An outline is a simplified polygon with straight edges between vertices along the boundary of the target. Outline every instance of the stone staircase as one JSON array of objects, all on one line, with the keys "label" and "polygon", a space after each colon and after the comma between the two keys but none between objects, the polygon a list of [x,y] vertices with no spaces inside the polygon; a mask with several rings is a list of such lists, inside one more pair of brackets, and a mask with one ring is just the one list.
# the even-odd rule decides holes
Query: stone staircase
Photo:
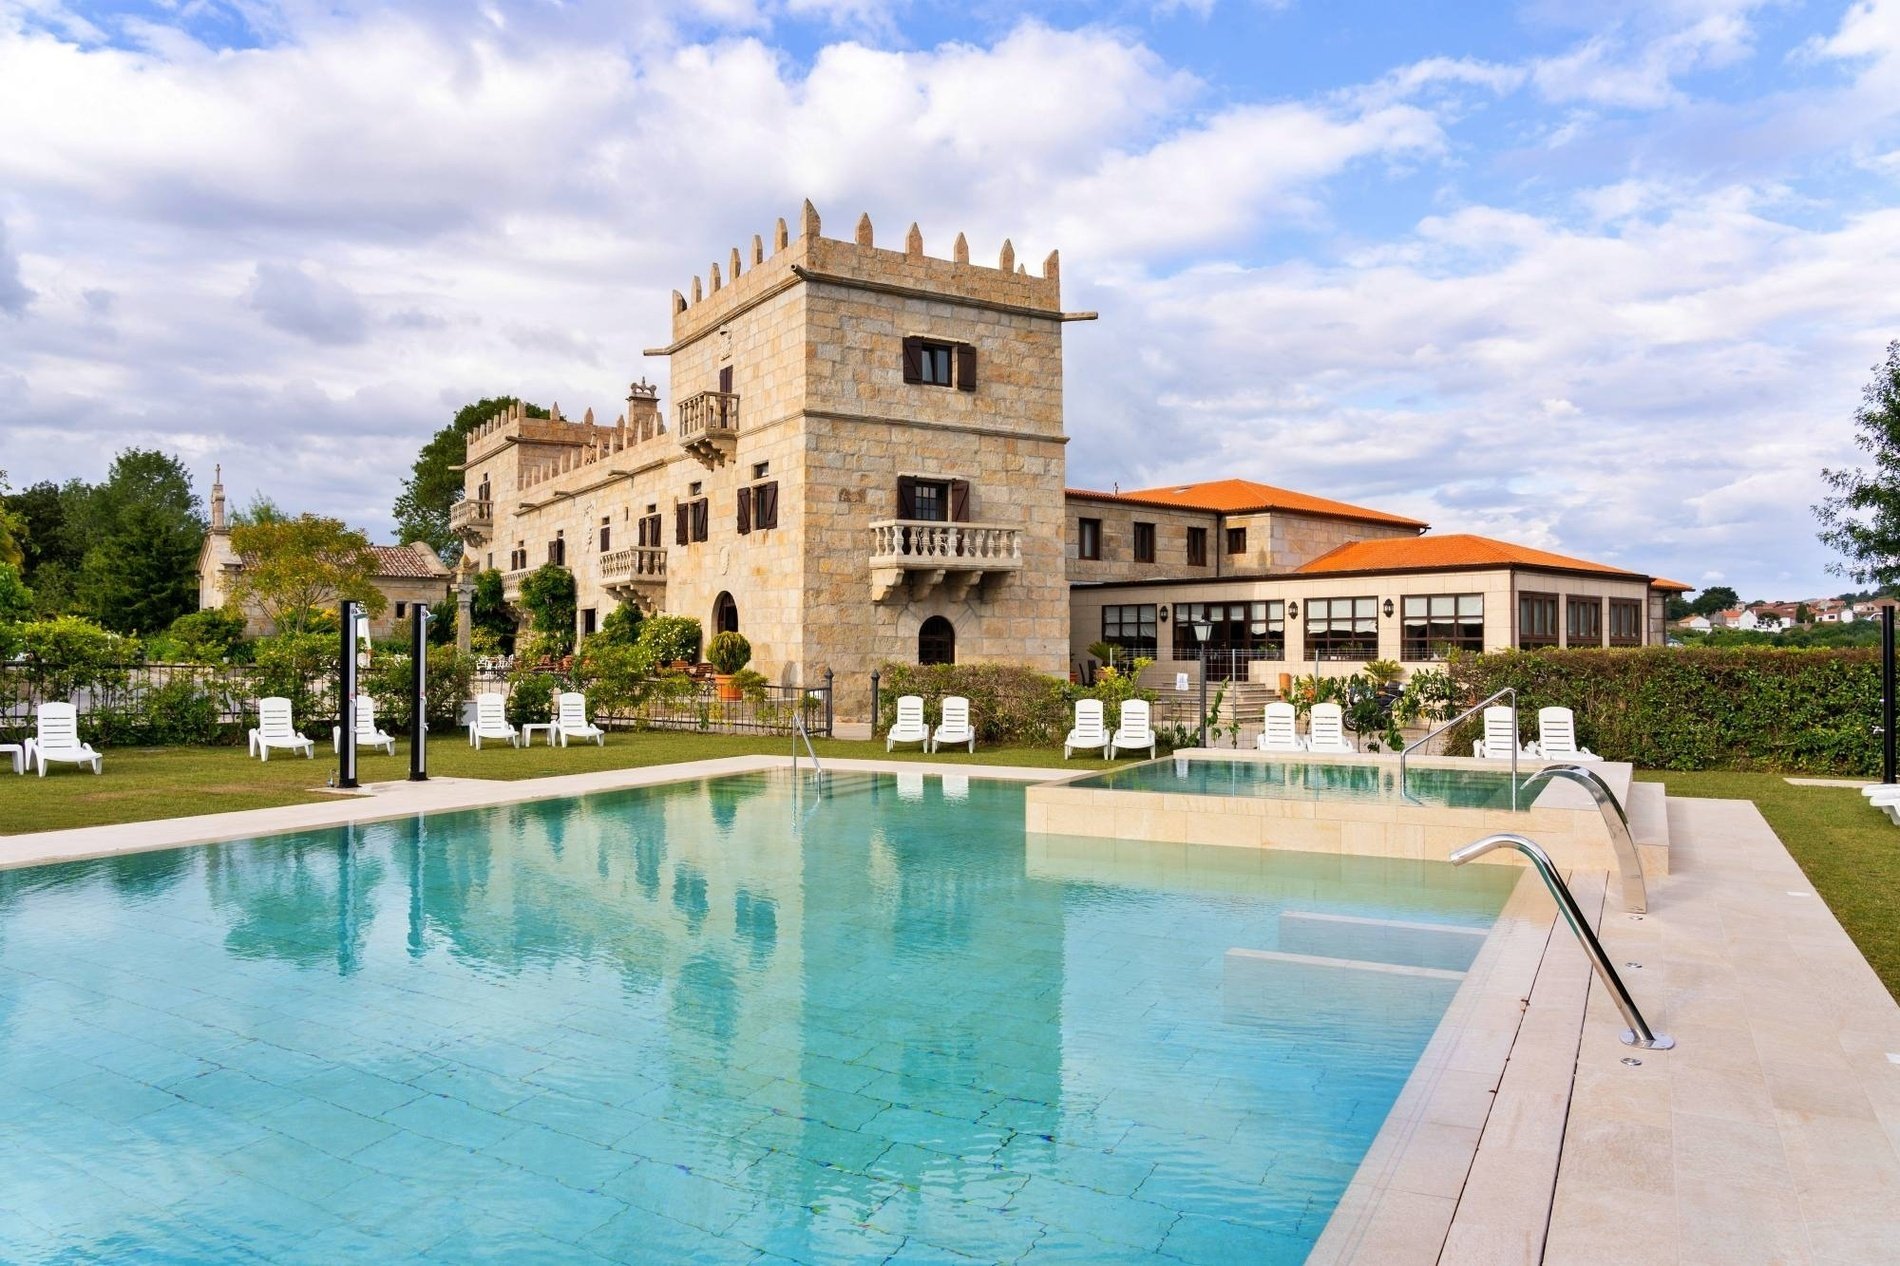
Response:
[{"label": "stone staircase", "polygon": [[1632,782],[1625,806],[1631,832],[1646,876],[1658,877],[1669,874],[1670,827],[1667,793],[1664,784],[1652,782]]}]

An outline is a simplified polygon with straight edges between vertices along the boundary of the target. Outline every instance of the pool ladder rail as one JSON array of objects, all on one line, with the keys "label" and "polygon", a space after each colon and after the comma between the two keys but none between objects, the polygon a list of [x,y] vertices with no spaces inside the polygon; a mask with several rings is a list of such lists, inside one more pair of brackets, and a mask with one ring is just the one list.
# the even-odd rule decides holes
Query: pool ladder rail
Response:
[{"label": "pool ladder rail", "polygon": [[1611,995],[1627,1026],[1622,1035],[1623,1044],[1656,1050],[1671,1050],[1676,1044],[1672,1037],[1654,1032],[1647,1023],[1606,955],[1600,942],[1548,854],[1534,842],[1519,834],[1504,832],[1490,835],[1452,852],[1450,859],[1455,865],[1462,865],[1502,847],[1514,848],[1530,860],[1558,905],[1559,910],[1584,949],[1600,981]]},{"label": "pool ladder rail", "polygon": [[1536,770],[1524,780],[1522,788],[1527,798],[1535,783],[1558,779],[1574,782],[1586,789],[1596,803],[1608,829],[1621,880],[1625,911],[1632,914],[1647,913],[1646,885],[1639,854],[1633,839],[1626,811],[1601,775],[1584,766],[1573,764],[1558,764]]},{"label": "pool ladder rail", "polygon": [[801,740],[813,767],[814,776],[822,778],[825,772],[812,744],[804,720],[802,709],[795,709],[793,720],[792,765],[794,774],[798,772],[799,760],[799,745]]},{"label": "pool ladder rail", "polygon": [[1399,786],[1401,797],[1414,803],[1423,803],[1409,793],[1407,762],[1411,753],[1441,734],[1501,699],[1509,697],[1512,715],[1513,744],[1510,757],[1512,809],[1516,810],[1518,806],[1519,745],[1515,738],[1520,734],[1516,688],[1505,687],[1437,726],[1420,738],[1402,748],[1399,757]]}]

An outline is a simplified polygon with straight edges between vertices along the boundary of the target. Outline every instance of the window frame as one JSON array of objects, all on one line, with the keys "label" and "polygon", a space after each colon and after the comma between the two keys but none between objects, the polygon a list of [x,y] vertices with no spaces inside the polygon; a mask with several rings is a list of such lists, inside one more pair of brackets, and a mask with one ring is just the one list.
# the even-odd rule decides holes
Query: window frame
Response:
[{"label": "window frame", "polygon": [[[1561,645],[1563,609],[1562,596],[1555,592],[1533,591],[1517,591],[1517,612],[1516,647],[1521,650],[1532,650]],[[1549,631],[1548,636],[1527,631],[1526,608],[1533,605],[1540,608],[1548,607]]]},{"label": "window frame", "polygon": [[[1243,651],[1252,659],[1281,661],[1287,659],[1288,627],[1286,599],[1254,599],[1205,602],[1178,602],[1173,605],[1172,658],[1183,661],[1195,661],[1203,650],[1218,652]],[[1195,642],[1191,626],[1204,617],[1212,627],[1206,645]]]},{"label": "window frame", "polygon": [[[1567,595],[1564,605],[1565,646],[1591,646],[1600,647],[1605,644],[1604,603],[1601,596]],[[1590,625],[1591,629],[1579,631],[1579,623]],[[1588,615],[1588,619],[1578,621],[1578,615]]]},{"label": "window frame", "polygon": [[[1481,653],[1485,648],[1485,630],[1484,593],[1457,593],[1453,594],[1418,594],[1402,595],[1399,602],[1400,618],[1401,662],[1435,662],[1447,659],[1447,651],[1460,650]],[[1417,625],[1425,631],[1415,636],[1411,630]],[[1475,612],[1464,609],[1467,602],[1475,605]],[[1448,604],[1449,610],[1436,609]]]},{"label": "window frame", "polygon": [[1158,603],[1133,603],[1129,604],[1105,604],[1100,608],[1101,640],[1128,652],[1130,657],[1159,658],[1159,632]]},{"label": "window frame", "polygon": [[1208,552],[1208,529],[1204,527],[1189,527],[1185,529],[1186,557],[1186,565],[1190,566],[1205,567],[1209,565]]},{"label": "window frame", "polygon": [[1077,521],[1077,559],[1083,561],[1100,561],[1102,557],[1102,519],[1095,517],[1079,517]]},{"label": "window frame", "polygon": [[[1612,646],[1639,646],[1643,644],[1645,604],[1642,600],[1611,597],[1606,600],[1607,611],[1606,630],[1608,644]],[[1634,632],[1618,635],[1618,614],[1626,615]]]},{"label": "window frame", "polygon": [[1154,563],[1156,559],[1157,526],[1154,522],[1135,521],[1132,526],[1132,552],[1134,561],[1141,563]]},{"label": "window frame", "polygon": [[[1375,595],[1307,599],[1303,607],[1304,620],[1305,656],[1310,660],[1333,662],[1366,662],[1379,658],[1379,599]],[[1349,626],[1343,634],[1332,626],[1344,619]],[[1346,604],[1343,616],[1339,610],[1341,604]],[[1315,615],[1318,607],[1324,613]]]},{"label": "window frame", "polygon": [[1244,525],[1240,527],[1228,527],[1225,531],[1225,553],[1230,556],[1245,554],[1247,550],[1247,529]]}]

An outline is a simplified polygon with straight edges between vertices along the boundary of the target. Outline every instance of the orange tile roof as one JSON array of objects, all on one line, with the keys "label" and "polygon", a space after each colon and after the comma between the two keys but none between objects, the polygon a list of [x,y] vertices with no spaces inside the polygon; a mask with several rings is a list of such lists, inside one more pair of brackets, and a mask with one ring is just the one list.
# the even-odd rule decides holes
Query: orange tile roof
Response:
[{"label": "orange tile roof", "polygon": [[371,545],[371,549],[376,561],[376,575],[380,577],[431,578],[447,574],[431,565],[430,561],[407,545]]},{"label": "orange tile roof", "polygon": [[1295,574],[1423,570],[1459,567],[1518,566],[1593,573],[1622,578],[1648,579],[1627,570],[1471,534],[1444,535],[1368,540],[1347,543],[1297,568]]},{"label": "orange tile roof", "polygon": [[1695,586],[1669,579],[1661,578],[1652,578],[1651,587],[1660,591],[1689,592],[1694,590]]},{"label": "orange tile roof", "polygon": [[1068,489],[1069,496],[1225,513],[1248,513],[1280,510],[1375,522],[1423,529],[1428,525],[1420,520],[1241,479],[1221,480],[1112,493],[1081,489]]}]

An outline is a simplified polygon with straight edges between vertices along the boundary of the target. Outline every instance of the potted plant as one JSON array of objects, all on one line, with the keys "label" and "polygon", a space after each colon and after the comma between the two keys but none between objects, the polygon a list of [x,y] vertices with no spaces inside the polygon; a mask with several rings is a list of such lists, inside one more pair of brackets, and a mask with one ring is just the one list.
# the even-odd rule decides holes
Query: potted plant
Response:
[{"label": "potted plant", "polygon": [[720,701],[735,702],[742,697],[742,688],[733,684],[733,675],[745,668],[751,657],[751,645],[743,635],[735,631],[725,631],[714,636],[708,644],[706,654],[707,660],[715,670],[715,683]]}]

